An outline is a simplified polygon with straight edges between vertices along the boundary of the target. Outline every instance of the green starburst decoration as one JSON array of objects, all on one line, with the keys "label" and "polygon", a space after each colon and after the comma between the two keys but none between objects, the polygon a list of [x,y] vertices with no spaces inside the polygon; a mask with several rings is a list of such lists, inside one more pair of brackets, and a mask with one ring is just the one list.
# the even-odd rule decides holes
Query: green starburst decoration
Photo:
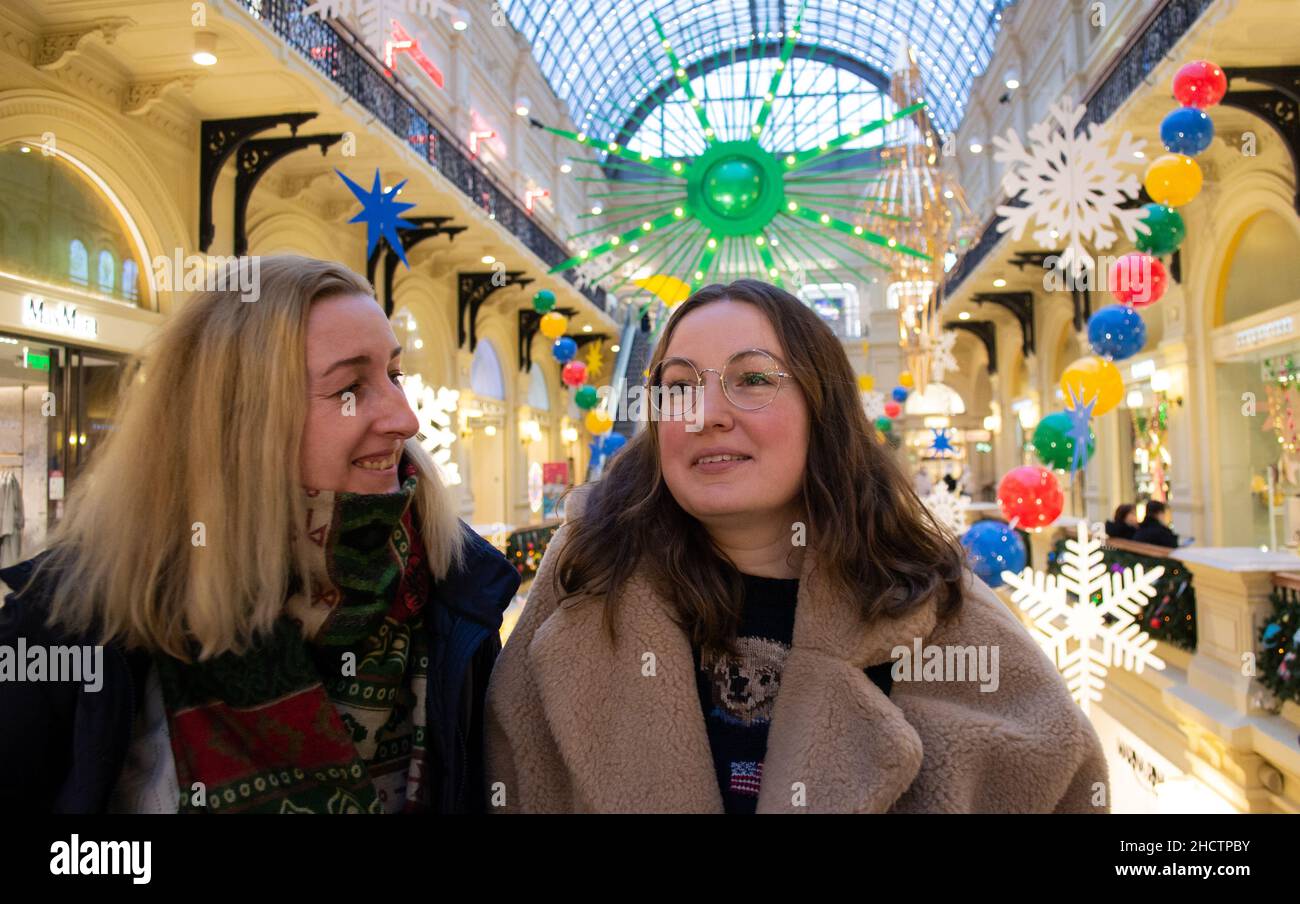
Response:
[{"label": "green starburst decoration", "polygon": [[[704,151],[693,157],[660,157],[533,121],[546,131],[621,160],[609,192],[592,196],[608,203],[606,224],[569,236],[574,243],[604,232],[608,238],[551,268],[551,274],[582,266],[597,283],[629,264],[654,262],[653,270],[668,275],[680,274],[693,291],[710,280],[710,274],[750,272],[782,285],[784,273],[797,279],[808,271],[825,270],[824,259],[853,274],[875,267],[888,273],[892,267],[872,254],[874,250],[929,260],[930,256],[840,215],[908,222],[906,218],[884,212],[895,198],[866,196],[855,205],[854,193],[882,180],[878,175],[888,164],[847,145],[924,109],[924,100],[801,151],[772,151],[760,144],[799,37],[804,5],[787,33],[768,88],[747,137],[736,141],[720,139],[657,17],[650,17],[677,82],[685,94],[704,137]],[[593,263],[612,256],[613,266],[601,274]],[[632,280],[627,276],[614,289]]]}]

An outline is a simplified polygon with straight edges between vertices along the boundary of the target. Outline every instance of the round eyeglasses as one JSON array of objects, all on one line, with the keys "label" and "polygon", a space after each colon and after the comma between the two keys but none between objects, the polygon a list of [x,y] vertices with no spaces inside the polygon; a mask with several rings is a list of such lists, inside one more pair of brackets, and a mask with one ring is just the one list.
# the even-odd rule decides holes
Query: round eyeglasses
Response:
[{"label": "round eyeglasses", "polygon": [[776,399],[784,378],[791,377],[772,355],[760,349],[744,349],[730,356],[721,371],[711,368],[699,369],[690,360],[679,357],[665,358],[655,367],[650,380],[650,397],[652,408],[662,417],[670,419],[686,416],[693,411],[704,390],[704,373],[718,374],[725,397],[737,408],[750,411],[764,408]]}]

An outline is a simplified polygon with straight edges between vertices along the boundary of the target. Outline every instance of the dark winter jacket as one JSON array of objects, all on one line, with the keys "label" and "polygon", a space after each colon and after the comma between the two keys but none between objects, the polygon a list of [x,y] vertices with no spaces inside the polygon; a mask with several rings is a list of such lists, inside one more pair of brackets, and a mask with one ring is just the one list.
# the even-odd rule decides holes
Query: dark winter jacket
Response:
[{"label": "dark winter jacket", "polygon": [[1132,541],[1171,548],[1177,548],[1179,544],[1178,535],[1157,518],[1148,516],[1140,525],[1132,537]]},{"label": "dark winter jacket", "polygon": [[1132,540],[1137,528],[1125,522],[1106,521],[1105,526],[1105,530],[1107,537],[1114,539]]},{"label": "dark winter jacket", "polygon": [[[110,643],[103,652],[102,687],[91,693],[82,682],[0,682],[0,813],[19,810],[79,813],[103,812],[121,772],[132,736],[135,713],[141,709],[150,656]],[[462,523],[466,537],[464,566],[434,585],[434,600],[426,608],[430,650],[427,704],[430,791],[436,813],[480,812],[485,806],[482,745],[486,686],[500,647],[499,634],[502,613],[512,600],[520,582],[519,574],[494,547]],[[31,587],[25,587],[41,556],[0,571],[0,577],[12,590],[0,612],[0,646],[16,651],[20,637],[27,645],[93,645],[87,637],[70,637],[44,625],[52,588],[44,575]]]}]

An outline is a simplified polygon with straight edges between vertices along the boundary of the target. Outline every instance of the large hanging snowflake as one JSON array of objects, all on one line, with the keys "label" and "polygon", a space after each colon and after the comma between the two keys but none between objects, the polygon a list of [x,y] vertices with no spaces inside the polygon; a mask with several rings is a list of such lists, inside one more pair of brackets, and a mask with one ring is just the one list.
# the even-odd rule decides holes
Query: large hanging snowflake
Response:
[{"label": "large hanging snowflake", "polygon": [[971,497],[950,492],[944,482],[936,482],[926,496],[922,497],[922,502],[941,526],[948,530],[956,537],[960,537],[966,530],[966,514],[971,501]]},{"label": "large hanging snowflake", "polygon": [[423,447],[430,453],[442,476],[445,484],[450,486],[462,484],[458,464],[452,460],[453,453],[452,446],[457,440],[454,418],[458,410],[459,391],[425,384],[420,374],[410,374],[403,379],[403,387],[407,400],[419,423],[418,437]]},{"label": "large hanging snowflake", "polygon": [[930,348],[930,368],[929,377],[936,382],[942,382],[949,371],[955,371],[959,368],[953,352],[953,348],[958,335],[954,332],[945,330],[938,337]]},{"label": "large hanging snowflake", "polygon": [[1145,140],[1134,140],[1126,130],[1113,149],[1106,129],[1091,123],[1080,132],[1078,126],[1087,108],[1064,99],[1051,108],[1048,118],[1029,130],[1031,146],[1027,148],[1013,129],[994,139],[995,161],[1008,165],[1002,181],[1003,190],[1025,206],[1000,205],[996,212],[1003,217],[997,230],[1020,240],[1031,219],[1038,225],[1032,237],[1044,251],[1064,246],[1059,267],[1077,278],[1095,266],[1085,242],[1100,250],[1110,248],[1119,237],[1111,225],[1116,221],[1129,241],[1137,239],[1137,227],[1147,211],[1141,206],[1124,210],[1124,201],[1138,198],[1140,186],[1137,176],[1125,168],[1145,146]]},{"label": "large hanging snowflake", "polygon": [[1162,566],[1146,571],[1140,564],[1114,574],[1104,565],[1101,540],[1092,539],[1087,523],[1080,521],[1076,539],[1067,540],[1060,576],[1050,575],[1027,567],[1021,574],[1005,570],[1001,575],[1012,590],[1011,598],[1031,617],[1034,635],[1062,674],[1075,701],[1088,713],[1092,702],[1100,700],[1108,665],[1116,665],[1140,673],[1145,666],[1163,670],[1165,663],[1153,653],[1155,641],[1135,623],[1146,601],[1157,593],[1155,582],[1165,573]]}]

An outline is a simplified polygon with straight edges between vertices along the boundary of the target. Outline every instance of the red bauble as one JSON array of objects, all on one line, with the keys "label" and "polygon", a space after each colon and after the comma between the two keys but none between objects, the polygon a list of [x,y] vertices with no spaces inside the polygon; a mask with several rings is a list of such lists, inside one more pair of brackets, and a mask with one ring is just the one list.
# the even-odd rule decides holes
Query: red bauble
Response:
[{"label": "red bauble", "polygon": [[1010,521],[1018,519],[1017,527],[1024,529],[1036,529],[1049,525],[1059,517],[1064,507],[1064,498],[1054,475],[1046,468],[1039,466],[1023,466],[1011,470],[1003,477],[998,489],[998,498],[1002,513]]},{"label": "red bauble", "polygon": [[577,361],[570,361],[562,367],[562,380],[567,386],[574,387],[580,386],[586,381],[587,375],[587,368],[584,363]]},{"label": "red bauble", "polygon": [[1210,61],[1202,60],[1186,64],[1177,73],[1173,82],[1173,91],[1177,100],[1185,106],[1204,110],[1219,103],[1227,93],[1228,81],[1222,69]]},{"label": "red bauble", "polygon": [[1157,258],[1142,252],[1132,252],[1123,256],[1116,261],[1109,274],[1108,288],[1118,301],[1136,308],[1148,306],[1160,300],[1166,292],[1169,279],[1167,269]]},{"label": "red bauble", "polygon": [[891,401],[884,404],[884,411],[887,417],[891,418],[896,418],[902,413],[902,408],[899,403]]}]

